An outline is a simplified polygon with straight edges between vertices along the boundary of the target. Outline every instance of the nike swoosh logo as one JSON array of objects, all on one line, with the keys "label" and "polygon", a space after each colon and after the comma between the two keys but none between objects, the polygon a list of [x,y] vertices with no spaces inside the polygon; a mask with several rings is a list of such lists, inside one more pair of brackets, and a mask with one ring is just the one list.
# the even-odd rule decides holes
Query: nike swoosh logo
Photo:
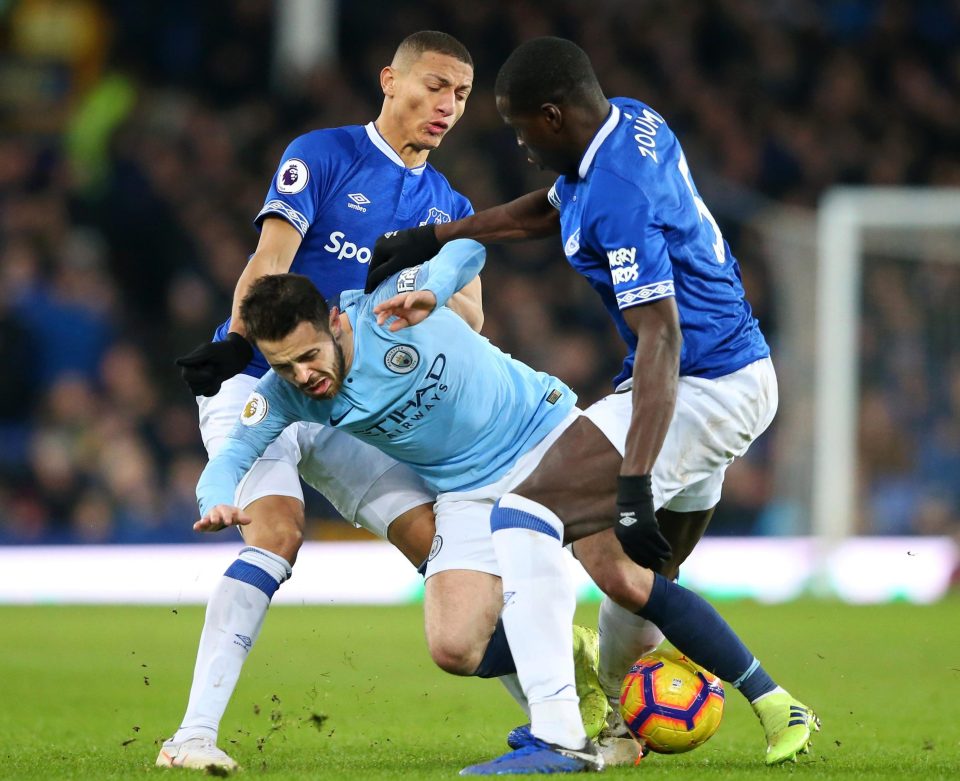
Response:
[{"label": "nike swoosh logo", "polygon": [[335,419],[332,415],[329,420],[329,424],[332,426],[336,426],[340,424],[355,407],[352,404],[345,413],[336,418]]}]

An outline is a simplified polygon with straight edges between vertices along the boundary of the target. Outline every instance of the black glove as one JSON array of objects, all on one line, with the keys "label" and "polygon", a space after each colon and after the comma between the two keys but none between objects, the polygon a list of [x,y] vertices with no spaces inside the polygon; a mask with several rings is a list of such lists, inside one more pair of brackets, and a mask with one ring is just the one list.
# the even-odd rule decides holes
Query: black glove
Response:
[{"label": "black glove", "polygon": [[441,243],[437,240],[434,223],[415,228],[387,233],[376,241],[370,262],[364,292],[369,294],[382,282],[392,275],[402,270],[416,265],[432,258],[441,250]]},{"label": "black glove", "polygon": [[230,332],[225,340],[201,344],[189,353],[176,360],[176,365],[181,367],[181,375],[195,396],[212,396],[219,392],[222,382],[234,376],[243,370],[254,356],[253,347],[238,333]]},{"label": "black glove", "polygon": [[626,555],[640,566],[657,571],[671,558],[672,552],[670,545],[661,532],[655,514],[650,475],[630,476],[620,475],[618,479],[617,503],[619,515],[615,528],[615,533]]}]

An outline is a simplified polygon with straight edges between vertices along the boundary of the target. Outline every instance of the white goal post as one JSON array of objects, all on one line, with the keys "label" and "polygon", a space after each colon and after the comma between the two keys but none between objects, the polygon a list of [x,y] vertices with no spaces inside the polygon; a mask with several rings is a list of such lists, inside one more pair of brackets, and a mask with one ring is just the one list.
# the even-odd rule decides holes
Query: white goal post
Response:
[{"label": "white goal post", "polygon": [[[828,191],[819,204],[817,226],[816,338],[812,502],[812,531],[829,548],[854,533],[856,489],[856,455],[859,377],[859,317],[865,228],[931,229],[960,228],[960,188],[841,187]],[[960,261],[959,247],[952,260]]]}]

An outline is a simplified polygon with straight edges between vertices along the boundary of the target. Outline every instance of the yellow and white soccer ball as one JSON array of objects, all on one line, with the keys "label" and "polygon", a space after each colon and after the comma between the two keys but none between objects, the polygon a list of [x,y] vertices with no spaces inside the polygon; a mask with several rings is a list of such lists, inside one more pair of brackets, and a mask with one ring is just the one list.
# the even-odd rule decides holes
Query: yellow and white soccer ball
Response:
[{"label": "yellow and white soccer ball", "polygon": [[724,690],[721,681],[673,649],[653,653],[640,659],[631,667],[622,684],[620,698],[620,712],[632,735],[653,752],[670,754],[686,752],[702,744],[715,733],[721,722],[724,705]]}]

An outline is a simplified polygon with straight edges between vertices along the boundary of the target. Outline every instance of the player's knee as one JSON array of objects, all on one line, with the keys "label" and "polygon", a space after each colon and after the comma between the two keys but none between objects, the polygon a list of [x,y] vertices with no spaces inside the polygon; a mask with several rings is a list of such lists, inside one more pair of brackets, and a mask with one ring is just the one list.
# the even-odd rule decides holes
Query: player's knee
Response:
[{"label": "player's knee", "polygon": [[625,562],[617,566],[602,570],[597,586],[609,597],[620,606],[632,612],[636,611],[645,606],[650,595],[653,581],[653,573],[640,567],[632,562]]},{"label": "player's knee", "polygon": [[451,636],[446,636],[439,638],[428,639],[428,643],[431,656],[435,664],[443,670],[454,675],[470,676],[477,670],[483,655],[483,648],[470,642],[466,638]]},{"label": "player's knee", "polygon": [[249,545],[262,548],[280,556],[293,565],[303,542],[305,521],[302,506],[293,507],[288,504],[282,507],[274,508],[272,512],[259,512],[252,514],[255,521],[243,529],[244,541]]},{"label": "player's knee", "polygon": [[302,546],[304,537],[303,523],[288,523],[281,526],[278,530],[275,544],[277,549],[272,551],[285,558],[292,566],[295,562],[299,551]]}]

